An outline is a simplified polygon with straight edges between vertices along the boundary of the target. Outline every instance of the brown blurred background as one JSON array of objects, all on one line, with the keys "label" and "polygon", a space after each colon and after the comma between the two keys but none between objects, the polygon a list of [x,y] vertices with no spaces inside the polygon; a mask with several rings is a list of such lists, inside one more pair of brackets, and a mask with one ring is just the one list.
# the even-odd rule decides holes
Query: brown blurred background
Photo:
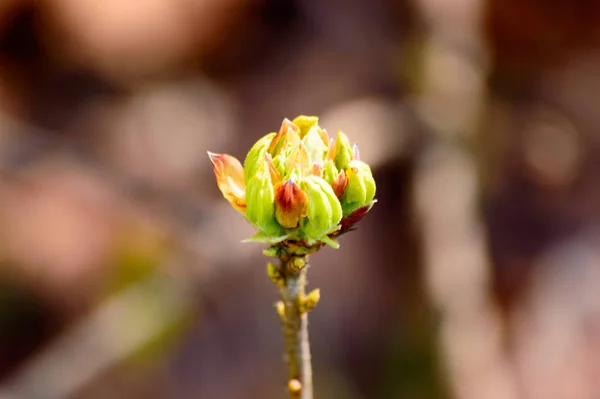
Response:
[{"label": "brown blurred background", "polygon": [[372,165],[378,185],[378,204],[355,232],[342,239],[340,250],[325,249],[311,258],[310,286],[322,288],[323,297],[310,322],[317,399],[596,399],[600,397],[600,114],[600,5],[592,0],[330,0],[0,0],[0,399],[127,398],[277,399],[286,396],[280,327],[273,306],[278,293],[267,277],[260,245],[239,243],[253,231],[219,194],[205,151],[226,152],[242,158],[253,141],[299,114],[319,115],[328,131],[344,130],[361,147],[361,157]]}]

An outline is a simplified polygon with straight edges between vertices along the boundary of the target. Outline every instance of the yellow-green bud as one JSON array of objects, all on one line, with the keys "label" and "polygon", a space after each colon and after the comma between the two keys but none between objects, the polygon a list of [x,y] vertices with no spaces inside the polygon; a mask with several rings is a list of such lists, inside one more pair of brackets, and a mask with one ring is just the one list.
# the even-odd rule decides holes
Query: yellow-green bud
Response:
[{"label": "yellow-green bud", "polygon": [[267,236],[275,236],[279,235],[281,229],[275,218],[274,190],[268,165],[267,160],[263,158],[263,162],[258,165],[255,175],[250,178],[246,191],[247,208],[246,215],[247,219],[263,234]]},{"label": "yellow-green bud", "polygon": [[294,171],[304,171],[310,168],[310,159],[307,148],[303,142],[299,142],[301,143],[292,149],[285,162],[285,170],[284,177],[285,179],[289,178]]},{"label": "yellow-green bud", "polygon": [[335,161],[336,167],[340,170],[344,170],[347,166],[349,161],[353,159],[353,154],[352,147],[348,138],[345,134],[340,131],[338,131],[335,144]]},{"label": "yellow-green bud", "polygon": [[306,267],[307,263],[306,264],[306,259],[302,257],[293,257],[287,262],[286,263],[286,272],[290,273],[294,273],[298,272]]},{"label": "yellow-green bud", "polygon": [[299,134],[302,139],[309,131],[312,127],[318,125],[319,118],[314,116],[310,116],[300,115],[293,120],[292,123],[297,126],[300,130]]},{"label": "yellow-green bud", "polygon": [[295,396],[301,395],[300,394],[302,390],[302,386],[301,382],[297,379],[292,379],[288,381],[288,388],[289,392]]},{"label": "yellow-green bud", "polygon": [[353,160],[348,163],[346,171],[348,181],[347,186],[344,192],[341,200],[344,216],[348,215],[357,209],[369,204],[374,198],[376,190],[376,184],[369,166],[363,162],[358,160]]},{"label": "yellow-green bud", "polygon": [[328,148],[328,143],[323,141],[323,139],[319,132],[320,132],[319,126],[313,126],[304,137],[302,140],[308,151],[309,158],[312,165],[313,164],[317,163],[319,164],[323,162],[325,154]]},{"label": "yellow-green bud", "polygon": [[280,286],[283,284],[284,280],[282,275],[278,267],[272,263],[268,263],[267,268],[267,273],[269,277],[276,285]]},{"label": "yellow-green bud", "polygon": [[286,320],[285,310],[285,306],[283,302],[282,301],[278,301],[275,305],[276,311],[282,322]]},{"label": "yellow-green bud", "polygon": [[248,185],[250,180],[255,174],[257,169],[264,161],[264,157],[271,142],[276,135],[277,134],[273,132],[268,134],[264,136],[260,139],[252,146],[245,159],[244,164],[244,180],[246,185]]},{"label": "yellow-green bud", "polygon": [[342,211],[340,203],[334,193],[332,188],[324,179],[314,176],[309,176],[303,181],[303,186],[307,193],[309,201],[308,205],[307,216],[302,222],[302,231],[306,237],[312,240],[317,240],[328,233],[335,228],[340,221],[342,216]]},{"label": "yellow-green bud", "polygon": [[316,306],[320,300],[321,295],[320,294],[320,289],[314,289],[302,300],[301,309],[302,312],[307,312],[313,310]]}]

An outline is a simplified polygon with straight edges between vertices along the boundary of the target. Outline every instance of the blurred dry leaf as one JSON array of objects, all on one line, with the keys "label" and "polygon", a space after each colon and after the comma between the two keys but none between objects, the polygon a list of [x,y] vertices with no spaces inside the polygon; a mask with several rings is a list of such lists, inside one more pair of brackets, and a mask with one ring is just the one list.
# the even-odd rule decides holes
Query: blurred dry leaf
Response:
[{"label": "blurred dry leaf", "polygon": [[565,188],[578,176],[584,150],[581,138],[574,126],[567,118],[557,112],[546,109],[532,111],[531,119],[524,133],[524,142],[525,162],[528,168],[529,175],[539,184],[546,187]]},{"label": "blurred dry leaf", "polygon": [[246,0],[132,0],[128,1],[114,0],[42,0],[43,19],[54,35],[50,37],[48,43],[57,54],[61,54],[74,61],[90,67],[100,73],[113,78],[132,77],[159,72],[180,65],[182,61],[200,53],[208,47],[213,46],[227,28],[228,24],[233,23],[239,14],[235,12],[244,4]]},{"label": "blurred dry leaf", "polygon": [[30,1],[26,0],[2,0],[0,3],[0,32],[2,31],[6,23],[10,21],[15,11],[21,6],[25,5]]},{"label": "blurred dry leaf", "polygon": [[74,170],[68,166],[49,163],[25,176],[3,182],[0,186],[0,223],[2,234],[3,256],[13,264],[18,265],[17,273],[25,277],[28,284],[32,284],[60,302],[74,303],[89,296],[99,270],[106,261],[117,226],[117,212],[115,199],[100,180],[81,170]]}]

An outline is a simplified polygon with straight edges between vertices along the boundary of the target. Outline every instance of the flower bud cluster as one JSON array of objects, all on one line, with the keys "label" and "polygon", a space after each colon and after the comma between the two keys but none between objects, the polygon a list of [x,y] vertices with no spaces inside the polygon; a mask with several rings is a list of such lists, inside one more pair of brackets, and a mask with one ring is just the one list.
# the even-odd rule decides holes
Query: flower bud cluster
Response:
[{"label": "flower bud cluster", "polygon": [[251,240],[274,244],[283,241],[300,241],[310,246],[325,243],[337,248],[338,244],[333,238],[346,231],[367,213],[375,201],[376,185],[369,166],[361,161],[357,145],[352,146],[347,136],[339,130],[335,139],[329,137],[326,131],[319,126],[317,117],[300,116],[291,121],[285,118],[278,133],[268,133],[254,144],[247,155],[243,165],[231,155],[209,153],[219,188],[225,198],[257,228],[258,234]]}]

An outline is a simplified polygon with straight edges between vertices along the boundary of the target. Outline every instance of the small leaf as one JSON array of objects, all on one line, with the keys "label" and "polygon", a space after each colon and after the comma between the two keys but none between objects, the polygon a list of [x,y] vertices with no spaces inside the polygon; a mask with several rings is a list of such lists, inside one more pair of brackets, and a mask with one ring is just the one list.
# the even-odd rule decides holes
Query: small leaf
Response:
[{"label": "small leaf", "polygon": [[262,233],[257,233],[257,234],[249,238],[245,239],[240,242],[244,243],[248,243],[252,242],[257,243],[263,243],[276,244],[281,242],[289,238],[290,238],[290,234],[283,235],[279,236],[273,236],[265,235]]},{"label": "small leaf", "polygon": [[333,239],[332,239],[326,235],[322,237],[321,236],[321,241],[328,245],[329,246],[335,249],[339,249],[340,245],[338,242]]}]

